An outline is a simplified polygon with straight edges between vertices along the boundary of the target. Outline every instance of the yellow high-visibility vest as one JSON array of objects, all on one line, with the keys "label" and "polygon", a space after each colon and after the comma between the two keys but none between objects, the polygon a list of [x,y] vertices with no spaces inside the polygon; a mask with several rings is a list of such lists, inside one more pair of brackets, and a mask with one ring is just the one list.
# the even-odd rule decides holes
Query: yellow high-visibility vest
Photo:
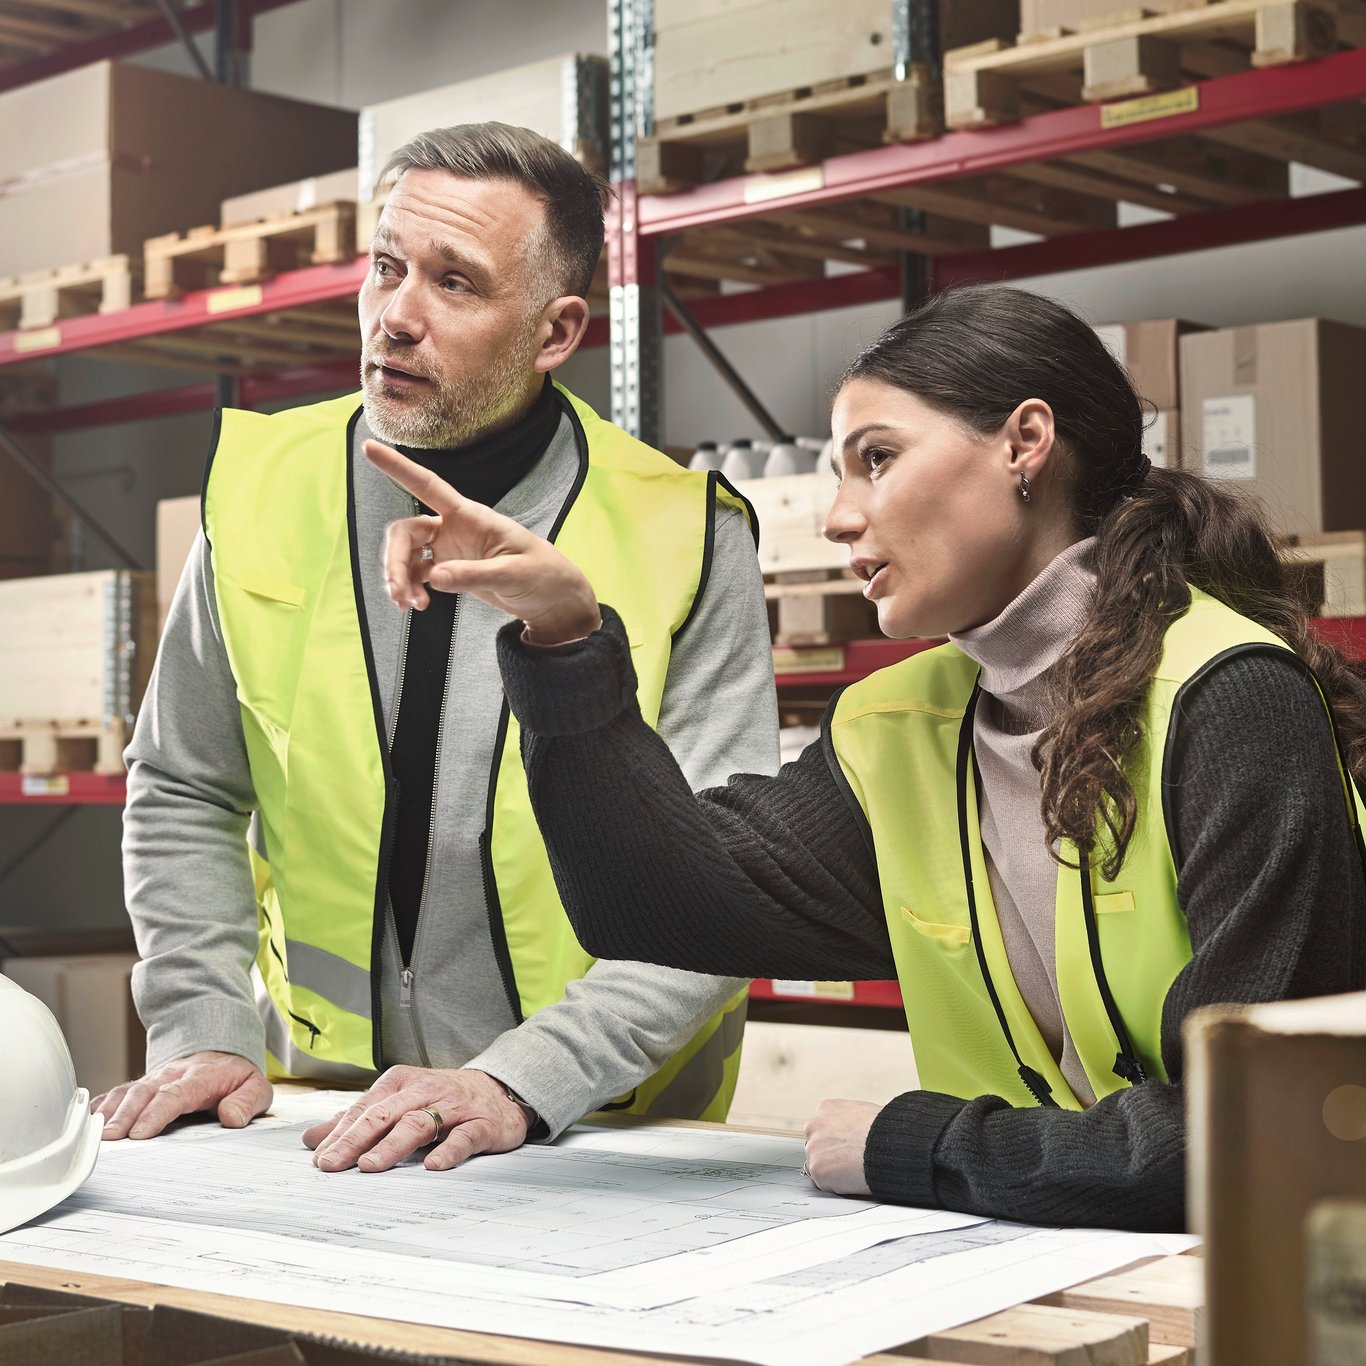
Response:
[{"label": "yellow high-visibility vest", "polygon": [[[972,735],[979,666],[949,643],[916,655],[848,687],[838,699],[829,723],[829,740],[860,811],[875,855],[885,911],[921,1087],[965,1098],[991,1094],[1021,1106],[1038,1103],[1081,1108],[1032,1017],[1011,972],[988,881],[980,830]],[[1138,819],[1121,871],[1112,883],[1081,861],[1074,845],[1064,842],[1055,898],[1056,977],[1062,1016],[1096,1098],[1151,1077],[1167,1079],[1161,1055],[1161,1014],[1170,985],[1192,956],[1186,921],[1178,900],[1163,768],[1178,721],[1181,690],[1231,652],[1271,651],[1297,658],[1282,641],[1210,596],[1193,590],[1191,608],[1169,626],[1147,700],[1140,741],[1126,765],[1138,802]],[[1360,849],[1361,800],[1340,761],[1344,794]]]},{"label": "yellow high-visibility vest", "polygon": [[[359,394],[272,415],[224,410],[204,492],[204,525],[211,552],[218,613],[236,686],[267,859],[252,851],[259,915],[258,967],[294,1045],[322,1061],[381,1068],[378,976],[395,797],[356,559],[355,511],[350,477],[353,428],[363,408]],[[628,629],[642,715],[653,726],[658,720],[674,634],[686,623],[704,585],[716,502],[751,510],[714,478],[688,472],[605,421],[557,385],[558,400],[577,437],[582,470],[553,538],[620,614]],[[568,983],[585,975],[594,960],[579,945],[561,905],[527,793],[516,722],[504,702],[481,852],[494,941],[514,1005],[522,1019],[561,999]],[[734,1092],[746,1000],[742,992],[700,1030],[678,1054],[613,1108],[723,1120]]]}]

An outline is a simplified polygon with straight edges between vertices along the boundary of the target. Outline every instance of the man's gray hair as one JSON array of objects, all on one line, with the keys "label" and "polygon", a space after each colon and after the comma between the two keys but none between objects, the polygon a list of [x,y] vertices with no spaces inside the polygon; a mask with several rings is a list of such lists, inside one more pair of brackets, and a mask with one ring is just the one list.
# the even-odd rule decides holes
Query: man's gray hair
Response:
[{"label": "man's gray hair", "polygon": [[528,129],[493,122],[453,126],[421,133],[392,153],[379,174],[380,184],[415,169],[440,170],[471,180],[510,180],[523,186],[540,200],[545,210],[545,229],[532,234],[527,246],[535,279],[548,290],[546,301],[563,293],[587,295],[604,243],[604,211],[611,191],[602,177],[586,169],[558,144]]}]

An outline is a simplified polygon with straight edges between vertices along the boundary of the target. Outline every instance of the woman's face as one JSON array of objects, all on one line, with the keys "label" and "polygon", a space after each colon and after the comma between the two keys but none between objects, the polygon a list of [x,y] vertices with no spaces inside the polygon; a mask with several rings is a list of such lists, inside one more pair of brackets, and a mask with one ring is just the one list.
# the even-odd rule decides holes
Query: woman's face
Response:
[{"label": "woman's face", "polygon": [[[863,377],[845,383],[834,403],[832,461],[841,486],[824,525],[824,536],[849,548],[852,569],[866,581],[864,595],[876,604],[881,632],[892,638],[931,637],[965,631],[993,619],[1076,534],[1047,487],[1046,468],[1053,443],[1053,418],[1047,405],[1035,399],[1021,405],[998,433],[985,437],[894,385]],[[1020,495],[1020,474],[1029,477],[1032,497],[1027,505]]]}]

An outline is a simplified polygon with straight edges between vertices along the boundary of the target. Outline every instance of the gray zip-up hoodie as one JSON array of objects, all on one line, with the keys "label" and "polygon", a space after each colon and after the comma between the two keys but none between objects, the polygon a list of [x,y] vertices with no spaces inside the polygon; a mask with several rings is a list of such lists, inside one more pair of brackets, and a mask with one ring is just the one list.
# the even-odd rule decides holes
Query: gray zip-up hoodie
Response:
[{"label": "gray zip-up hoodie", "polygon": [[[481,1068],[512,1087],[539,1111],[552,1137],[587,1111],[628,1090],[659,1068],[742,983],[638,963],[600,962],[556,1003],[519,1025],[495,954],[481,880],[478,848],[503,694],[493,643],[506,615],[463,594],[456,620],[434,796],[433,844],[413,955],[404,973],[390,912],[379,975],[384,1064]],[[252,970],[257,944],[257,913],[245,839],[256,804],[232,676],[217,615],[210,550],[199,536],[170,609],[154,673],[126,756],[130,765],[123,845],[126,895],[142,961],[134,971],[134,997],[148,1032],[148,1069],[200,1050],[231,1051],[264,1068],[266,1047],[295,1075],[366,1082],[374,1073],[320,1063],[293,1045]],[[696,789],[720,784],[734,772],[776,772],[776,706],[762,582],[747,525],[739,512],[718,510],[710,576],[695,615],[674,644],[658,727]],[[363,595],[387,737],[392,737],[404,638],[404,616],[386,597],[379,568],[386,526],[414,511],[413,499],[364,460],[360,443],[370,434],[359,420],[351,453]],[[580,464],[574,427],[565,415],[544,457],[497,508],[542,535],[550,530],[576,479]]]}]

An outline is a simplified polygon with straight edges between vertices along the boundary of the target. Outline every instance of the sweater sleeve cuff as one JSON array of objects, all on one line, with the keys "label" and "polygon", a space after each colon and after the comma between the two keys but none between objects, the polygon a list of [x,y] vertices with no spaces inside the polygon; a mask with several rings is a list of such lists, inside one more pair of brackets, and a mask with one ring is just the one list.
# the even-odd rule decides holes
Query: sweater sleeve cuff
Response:
[{"label": "sweater sleeve cuff", "polygon": [[601,606],[602,627],[586,638],[560,646],[542,647],[521,641],[522,622],[512,622],[499,631],[497,641],[498,658],[508,703],[524,731],[545,736],[584,734],[602,727],[635,706],[636,678],[624,625],[615,611],[605,604]]},{"label": "sweater sleeve cuff", "polygon": [[894,1098],[877,1115],[866,1139],[864,1157],[865,1181],[877,1200],[926,1208],[939,1208],[942,1203],[936,1194],[934,1182],[934,1153],[942,1133],[967,1103],[960,1098],[933,1092],[911,1091]]}]

